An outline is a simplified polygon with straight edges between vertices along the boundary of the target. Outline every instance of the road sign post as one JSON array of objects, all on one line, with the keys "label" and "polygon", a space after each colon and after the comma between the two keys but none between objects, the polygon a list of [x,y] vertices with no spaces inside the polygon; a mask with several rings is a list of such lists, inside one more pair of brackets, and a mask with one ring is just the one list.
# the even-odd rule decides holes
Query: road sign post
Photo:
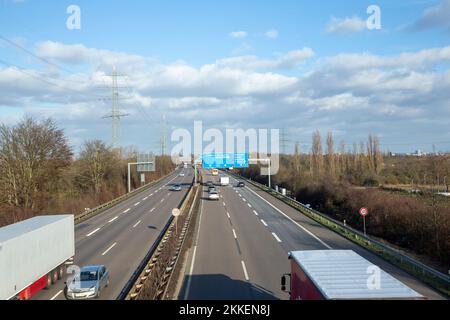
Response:
[{"label": "road sign post", "polygon": [[128,193],[132,192],[131,191],[131,165],[154,165],[154,162],[136,162],[134,163],[128,163],[128,175],[127,179],[128,189]]},{"label": "road sign post", "polygon": [[368,209],[363,207],[359,210],[359,214],[363,217],[363,226],[364,234],[366,237],[366,227],[365,218],[368,214],[369,213]]},{"label": "road sign post", "polygon": [[178,217],[179,217],[181,213],[180,209],[176,208],[175,207],[172,211],[172,215],[174,216],[175,220],[175,233],[177,236],[177,229],[178,231],[177,223]]}]

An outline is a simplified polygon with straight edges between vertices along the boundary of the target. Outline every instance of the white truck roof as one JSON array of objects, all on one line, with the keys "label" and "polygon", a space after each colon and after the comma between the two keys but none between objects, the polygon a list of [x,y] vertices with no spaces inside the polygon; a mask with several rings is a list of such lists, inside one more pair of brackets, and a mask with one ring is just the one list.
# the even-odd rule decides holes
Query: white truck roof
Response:
[{"label": "white truck roof", "polygon": [[31,231],[45,227],[50,224],[64,220],[70,217],[74,217],[71,215],[49,215],[47,216],[39,216],[35,217],[13,224],[5,226],[0,229],[0,244],[7,241],[12,239],[17,238]]},{"label": "white truck roof", "polygon": [[296,251],[290,253],[290,259],[292,259],[298,264],[324,296],[326,299],[419,299],[424,297],[408,287],[384,271],[380,269],[380,287],[375,289],[368,286],[367,281],[372,274],[369,269],[374,265],[353,251],[351,250],[320,250],[316,251]]}]

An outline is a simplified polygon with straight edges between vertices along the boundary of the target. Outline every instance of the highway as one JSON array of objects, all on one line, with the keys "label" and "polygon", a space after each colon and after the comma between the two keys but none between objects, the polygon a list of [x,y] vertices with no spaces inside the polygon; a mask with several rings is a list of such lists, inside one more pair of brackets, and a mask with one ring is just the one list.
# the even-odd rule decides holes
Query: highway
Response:
[{"label": "highway", "polygon": [[[132,197],[80,224],[75,226],[75,256],[74,261],[75,265],[80,266],[103,264],[110,270],[110,286],[102,291],[100,299],[116,299],[119,295],[147,253],[170,218],[172,209],[179,206],[193,181],[194,176],[192,168],[187,169],[178,169],[172,174],[148,189]],[[56,300],[65,299],[63,292],[64,280],[60,280],[49,289],[40,291],[33,299],[42,300]],[[173,192],[168,189],[173,183],[182,184],[182,192]],[[179,175],[184,172],[184,177]]]},{"label": "highway", "polygon": [[[190,251],[179,299],[198,300],[209,299],[217,300],[224,299],[245,300],[260,299],[264,300],[279,299],[289,299],[288,295],[280,290],[280,279],[283,274],[291,272],[287,253],[294,250],[315,250],[338,249],[353,250],[368,260],[429,299],[444,299],[437,292],[405,272],[303,215],[296,210],[261,190],[248,184],[243,188],[236,188],[237,180],[230,176],[231,185],[227,187],[219,187],[221,197],[220,201],[207,201],[207,187],[204,187],[196,238]],[[205,182],[210,181],[218,183],[218,179],[205,170],[202,174]]]}]

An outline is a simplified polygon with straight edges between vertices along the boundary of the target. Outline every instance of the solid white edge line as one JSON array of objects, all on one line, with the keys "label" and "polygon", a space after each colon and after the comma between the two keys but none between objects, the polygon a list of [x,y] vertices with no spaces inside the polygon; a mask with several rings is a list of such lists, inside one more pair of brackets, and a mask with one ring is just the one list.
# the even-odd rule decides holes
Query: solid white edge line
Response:
[{"label": "solid white edge line", "polygon": [[272,204],[254,191],[248,187],[245,188],[254,194],[268,204],[273,208],[284,216],[293,223],[300,228],[319,242],[327,248],[331,250],[333,248],[327,244],[322,240],[315,235],[307,229],[295,221],[290,217]]},{"label": "solid white edge line", "polygon": [[246,281],[249,281],[249,276],[247,271],[246,266],[244,261],[241,261],[242,266],[244,274]]},{"label": "solid white edge line", "polygon": [[107,249],[102,253],[102,256],[106,255],[110,250],[116,246],[117,242],[114,243]]},{"label": "solid white edge line", "polygon": [[99,228],[96,229],[86,235],[88,237],[92,236],[94,234],[101,229]]},{"label": "solid white edge line", "polygon": [[275,234],[277,233],[272,232],[273,237],[279,242],[281,243],[282,242],[280,238]]},{"label": "solid white edge line", "polygon": [[51,299],[50,297],[50,300],[54,300],[64,291],[62,290],[58,291]]}]

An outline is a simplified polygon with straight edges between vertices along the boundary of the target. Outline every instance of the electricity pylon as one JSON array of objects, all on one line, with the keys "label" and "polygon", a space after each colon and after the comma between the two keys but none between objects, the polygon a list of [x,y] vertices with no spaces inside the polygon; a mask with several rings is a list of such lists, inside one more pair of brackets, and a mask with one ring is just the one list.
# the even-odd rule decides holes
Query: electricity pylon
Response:
[{"label": "electricity pylon", "polygon": [[119,89],[117,79],[120,75],[117,74],[115,66],[113,68],[113,72],[110,76],[112,79],[112,97],[110,98],[112,103],[112,108],[111,113],[103,117],[104,119],[109,118],[112,120],[112,127],[111,140],[113,148],[118,148],[120,143],[120,119],[123,117],[129,116],[129,114],[120,112],[119,107]]}]

